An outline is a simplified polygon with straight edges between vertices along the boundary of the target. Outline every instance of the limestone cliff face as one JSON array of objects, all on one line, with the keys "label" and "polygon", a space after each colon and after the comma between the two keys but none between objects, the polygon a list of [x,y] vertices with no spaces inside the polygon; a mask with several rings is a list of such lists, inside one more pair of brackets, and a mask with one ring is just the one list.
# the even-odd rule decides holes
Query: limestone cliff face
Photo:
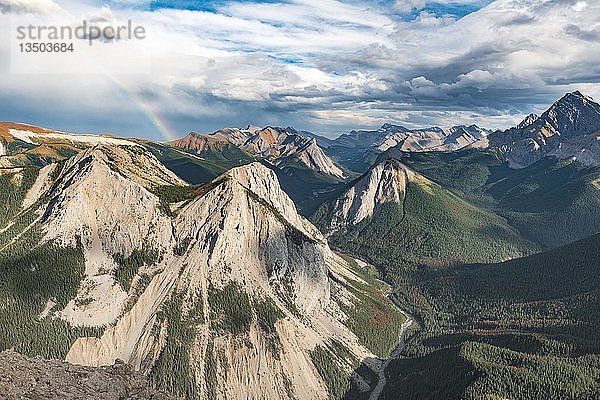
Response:
[{"label": "limestone cliff face", "polygon": [[188,286],[197,287],[203,284],[202,280],[208,278],[213,285],[221,286],[232,280],[242,284],[247,290],[275,297],[281,290],[285,291],[301,314],[306,314],[318,309],[329,301],[329,288],[325,258],[330,255],[324,240],[308,222],[298,215],[293,204],[280,188],[273,172],[256,162],[250,166],[233,169],[217,181],[217,186],[203,196],[181,207],[175,220],[176,234],[181,242],[190,244],[183,262],[188,266],[181,276]]},{"label": "limestone cliff face", "polygon": [[[51,310],[51,314],[74,325],[106,326],[102,337],[83,337],[74,342],[65,360],[88,366],[112,365],[118,357],[151,377],[164,360],[166,348],[182,342],[179,329],[184,325],[188,336],[179,351],[185,353],[186,365],[168,365],[184,372],[193,385],[193,398],[203,398],[210,392],[220,398],[287,399],[328,399],[328,389],[309,356],[317,345],[328,346],[333,339],[342,344],[359,360],[373,355],[344,324],[346,318],[332,294],[346,298],[352,297],[339,280],[362,281],[348,269],[346,262],[333,253],[318,230],[298,214],[293,203],[281,189],[274,172],[258,163],[233,169],[198,190],[186,200],[174,205],[168,214],[161,206],[160,200],[149,190],[156,181],[143,176],[161,176],[162,166],[146,166],[141,178],[132,164],[115,162],[119,149],[109,146],[88,149],[68,161],[47,193],[49,200],[41,219],[45,241],[53,241],[64,246],[81,246],[85,256],[86,272],[78,294],[63,310]],[[120,267],[115,256],[128,257],[134,252],[149,249],[160,255],[154,262],[135,271],[129,290],[117,283],[115,273]],[[232,322],[228,318],[240,304],[245,306]],[[224,314],[219,306],[223,301],[231,301]]]},{"label": "limestone cliff face", "polygon": [[[117,266],[115,255],[130,256],[134,250],[151,248],[161,253],[167,252],[174,242],[170,219],[160,210],[160,200],[139,183],[150,185],[156,182],[165,183],[177,183],[182,182],[165,169],[151,162],[151,158],[116,147],[103,147],[85,150],[69,160],[62,169],[57,180],[47,193],[50,202],[43,211],[42,225],[44,234],[44,241],[53,241],[63,246],[81,246],[85,257],[85,277],[80,286],[79,293],[60,313],[61,317],[77,326],[105,326],[115,321],[122,311],[128,295],[113,279]],[[138,166],[129,160],[135,156]],[[43,179],[43,173],[37,179]]]},{"label": "limestone cliff face", "polygon": [[395,159],[390,158],[382,161],[373,167],[359,179],[336,200],[333,209],[331,228],[336,229],[349,224],[354,225],[366,219],[377,215],[380,211],[383,204],[391,202],[402,204],[405,195],[407,182],[418,178],[416,173]]}]

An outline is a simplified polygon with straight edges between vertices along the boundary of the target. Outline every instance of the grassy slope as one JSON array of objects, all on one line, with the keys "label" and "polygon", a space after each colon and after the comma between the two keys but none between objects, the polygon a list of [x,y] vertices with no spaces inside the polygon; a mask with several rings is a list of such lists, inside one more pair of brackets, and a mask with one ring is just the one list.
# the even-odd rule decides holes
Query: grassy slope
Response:
[{"label": "grassy slope", "polygon": [[514,351],[482,343],[465,342],[460,345],[444,348],[420,357],[400,359],[392,362],[386,371],[389,384],[385,388],[380,399],[396,399],[400,398],[413,399],[444,400],[465,399],[473,400],[490,399],[512,399],[516,400],[541,399],[559,399],[568,400],[597,399],[600,394],[598,383],[600,376],[600,359],[596,356],[572,358],[556,357],[542,357]]}]

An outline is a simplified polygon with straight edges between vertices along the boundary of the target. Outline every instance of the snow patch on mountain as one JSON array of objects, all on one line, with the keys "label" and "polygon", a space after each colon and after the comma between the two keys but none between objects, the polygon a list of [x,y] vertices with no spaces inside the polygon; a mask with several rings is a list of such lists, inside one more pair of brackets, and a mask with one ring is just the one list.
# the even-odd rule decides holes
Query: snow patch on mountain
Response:
[{"label": "snow patch on mountain", "polygon": [[109,137],[96,135],[90,135],[65,133],[57,132],[42,133],[23,130],[11,129],[8,131],[14,138],[31,144],[39,144],[53,140],[60,140],[72,144],[78,144],[95,145],[100,144],[122,146],[139,146],[137,143],[123,139]]}]

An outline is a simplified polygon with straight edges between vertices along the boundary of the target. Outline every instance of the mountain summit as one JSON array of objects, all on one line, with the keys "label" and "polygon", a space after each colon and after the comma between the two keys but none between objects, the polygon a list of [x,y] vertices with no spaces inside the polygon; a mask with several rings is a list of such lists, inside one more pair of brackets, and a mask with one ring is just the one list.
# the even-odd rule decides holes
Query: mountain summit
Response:
[{"label": "mountain summit", "polygon": [[559,158],[574,158],[586,165],[600,165],[600,143],[598,139],[600,135],[600,105],[590,97],[576,91],[567,94],[557,101],[547,110],[536,119],[532,114],[516,127],[502,132],[496,132],[488,137],[490,146],[501,148],[506,154],[509,161],[513,167],[523,167],[531,164],[546,156],[555,156]]},{"label": "mountain summit", "polygon": [[366,219],[378,216],[384,204],[391,202],[401,205],[404,199],[407,183],[417,178],[417,174],[404,165],[398,160],[391,158],[385,158],[366,173],[335,201],[332,215],[331,228],[336,228],[350,224],[355,225]]}]

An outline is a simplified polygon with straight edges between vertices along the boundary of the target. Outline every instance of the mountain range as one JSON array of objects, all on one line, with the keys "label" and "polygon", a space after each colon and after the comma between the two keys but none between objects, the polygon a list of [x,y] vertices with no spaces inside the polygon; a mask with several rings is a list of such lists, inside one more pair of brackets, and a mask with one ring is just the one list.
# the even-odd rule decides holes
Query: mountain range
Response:
[{"label": "mountain range", "polygon": [[316,139],[327,154],[344,166],[351,167],[362,172],[373,163],[377,155],[391,148],[406,152],[453,152],[468,148],[500,148],[513,168],[522,168],[548,156],[554,156],[561,159],[573,157],[585,165],[600,165],[600,161],[597,157],[600,133],[600,105],[590,97],[576,91],[565,95],[541,115],[531,114],[515,127],[504,130],[493,131],[473,125],[467,126],[463,125],[446,128],[437,127],[410,129],[398,125],[386,124],[374,131],[354,131],[341,135],[335,139],[330,139],[309,133],[303,133]]},{"label": "mountain range", "polygon": [[[539,398],[592,399],[600,396],[597,321],[597,254],[600,224],[600,106],[589,97],[577,92],[568,93],[540,115],[529,115],[517,127],[495,132],[472,125],[410,129],[389,123],[374,131],[353,131],[333,139],[290,128],[266,127],[228,128],[206,134],[193,133],[172,142],[62,132],[21,123],[0,122],[0,349],[87,366],[89,374],[105,374],[109,365],[126,363],[147,381],[138,387],[185,398],[312,399],[422,398],[437,399]],[[7,352],[5,356],[26,365],[29,361]]]},{"label": "mountain range", "polygon": [[244,130],[233,128],[224,129],[207,135],[192,133],[181,139],[168,143],[173,146],[201,155],[217,151],[227,146],[233,145],[250,154],[264,158],[279,166],[298,163],[316,172],[340,178],[344,177],[343,173],[323,152],[314,138],[302,136],[291,128],[284,129],[271,127],[259,128],[250,126]]}]

